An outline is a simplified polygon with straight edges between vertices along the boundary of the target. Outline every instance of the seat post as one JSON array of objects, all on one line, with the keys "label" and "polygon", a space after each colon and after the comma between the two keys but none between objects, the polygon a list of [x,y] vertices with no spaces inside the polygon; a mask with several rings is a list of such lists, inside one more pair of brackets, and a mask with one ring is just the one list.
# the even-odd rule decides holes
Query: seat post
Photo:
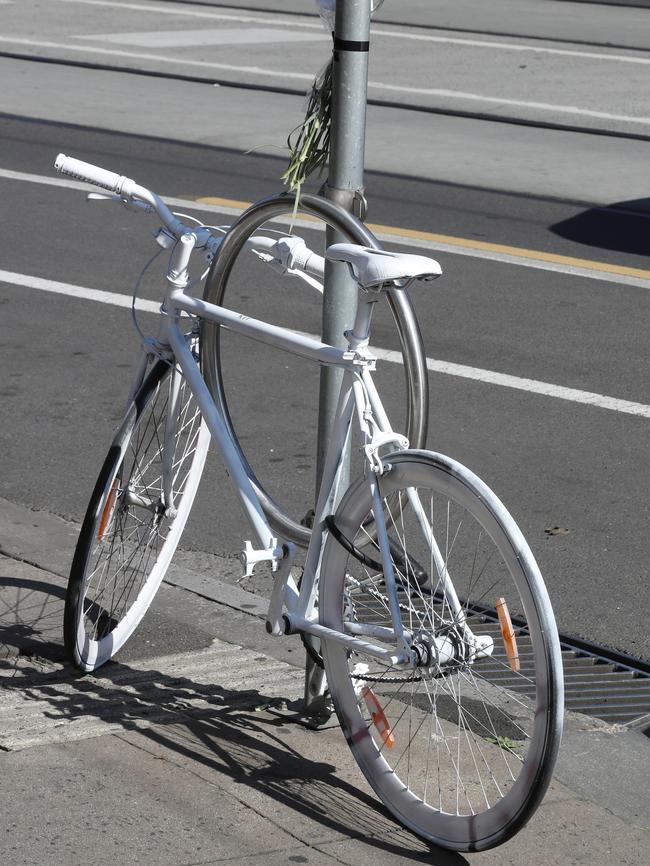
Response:
[{"label": "seat post", "polygon": [[352,328],[346,332],[349,345],[351,349],[357,349],[368,345],[370,336],[370,329],[374,308],[379,296],[377,293],[368,293],[357,289],[358,300],[356,313],[354,323]]}]

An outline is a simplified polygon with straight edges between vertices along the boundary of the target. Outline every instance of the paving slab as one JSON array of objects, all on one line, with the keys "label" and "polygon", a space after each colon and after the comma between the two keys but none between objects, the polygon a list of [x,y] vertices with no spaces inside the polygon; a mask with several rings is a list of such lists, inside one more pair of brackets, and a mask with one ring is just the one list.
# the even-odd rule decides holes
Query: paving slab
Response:
[{"label": "paving slab", "polygon": [[47,747],[41,747],[1,757],[4,782],[13,793],[3,808],[4,863],[8,866],[36,866],[42,864],[147,864],[165,866],[180,864],[237,861],[241,858],[300,848],[290,836],[223,789],[215,777],[209,782],[166,757],[151,754],[118,735]]}]

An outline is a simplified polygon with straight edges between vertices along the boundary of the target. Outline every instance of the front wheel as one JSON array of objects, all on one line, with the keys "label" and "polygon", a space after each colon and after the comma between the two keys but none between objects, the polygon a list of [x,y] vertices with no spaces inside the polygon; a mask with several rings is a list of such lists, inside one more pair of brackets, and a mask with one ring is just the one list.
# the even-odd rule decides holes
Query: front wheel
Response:
[{"label": "front wheel", "polygon": [[64,641],[68,656],[81,671],[93,671],[110,659],[133,633],[157,592],[181,537],[198,487],[208,450],[210,434],[191,393],[179,370],[160,360],[153,367],[138,391],[110,448],[91,497],[76,548],[67,589],[64,618]]},{"label": "front wheel", "polygon": [[[317,367],[311,373],[304,363],[274,349],[256,348],[255,376],[250,375],[249,341],[223,327],[203,321],[202,326],[201,361],[204,377],[269,522],[279,535],[307,549],[310,540],[309,511],[313,505],[313,485],[309,454],[316,452],[315,432],[309,420],[317,405],[302,402],[308,394],[318,395]],[[295,197],[286,193],[260,201],[246,211],[228,231],[214,260],[204,289],[204,300],[284,327],[306,329],[319,339],[324,304],[300,281],[278,274],[261,258],[246,248],[250,238],[260,234],[277,237],[274,219],[294,219]],[[396,426],[405,433],[413,448],[425,447],[428,415],[428,383],[425,354],[415,311],[406,290],[390,289],[384,294],[391,314],[376,309],[373,332],[377,338],[393,341],[404,368],[392,389],[394,405],[387,407],[392,418],[401,414],[402,422]],[[349,242],[381,251],[381,244],[364,224],[331,200],[304,193],[300,198],[299,214],[312,219],[313,236],[305,229],[309,243],[316,249],[323,243],[325,226],[335,229]],[[287,402],[280,439],[268,440],[267,425],[260,425],[265,434],[253,440],[247,413],[258,412],[273,393],[275,400],[283,389],[293,397]],[[271,486],[272,473],[259,460],[268,447],[269,462],[284,463],[283,477],[292,479],[285,491],[277,480]]]},{"label": "front wheel", "polygon": [[[520,829],[538,805],[550,780],[561,737],[563,698],[561,655],[555,622],[543,580],[523,536],[497,497],[466,468],[442,455],[407,450],[384,459],[391,466],[379,482],[402,623],[415,660],[402,666],[348,649],[330,639],[321,643],[328,681],[341,726],[357,762],[379,797],[400,822],[430,842],[455,850],[478,851],[500,844]],[[395,649],[388,596],[377,543],[364,532],[364,524],[374,516],[368,482],[361,480],[348,491],[338,510],[324,551],[319,602],[321,623],[338,631],[359,634],[380,647]]]}]

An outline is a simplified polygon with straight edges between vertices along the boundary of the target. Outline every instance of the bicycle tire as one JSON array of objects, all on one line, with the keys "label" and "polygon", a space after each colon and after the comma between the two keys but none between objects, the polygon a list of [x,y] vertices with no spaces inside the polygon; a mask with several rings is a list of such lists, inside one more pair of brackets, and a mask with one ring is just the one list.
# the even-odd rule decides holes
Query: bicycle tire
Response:
[{"label": "bicycle tire", "polygon": [[[431,634],[455,640],[456,660],[444,665],[436,661],[435,652],[424,653],[420,667],[399,670],[373,657],[359,655],[330,640],[321,641],[327,679],[340,724],[356,760],[377,795],[400,822],[426,840],[455,851],[479,851],[499,845],[517,832],[533,813],[549,784],[560,741],[563,715],[563,685],[560,647],[551,605],[539,570],[519,529],[495,495],[469,470],[448,458],[435,453],[404,451],[385,458],[391,469],[379,480],[384,510],[389,496],[398,497],[400,506],[388,508],[390,533],[419,563],[428,562],[429,587],[412,579],[407,566],[398,576],[398,597],[404,627],[416,635],[420,649],[431,647]],[[391,627],[382,575],[366,567],[330,534],[325,546],[320,584],[319,621],[332,629],[344,630],[345,621]],[[451,592],[438,577],[431,546],[422,531],[423,513],[441,543],[442,561],[461,600],[466,621],[475,634],[493,636],[493,654],[467,663],[458,616],[451,613]],[[334,518],[339,531],[353,541],[372,507],[367,481],[360,480],[347,491]],[[499,624],[497,596],[506,600],[516,637]],[[416,489],[424,510],[419,516],[408,498]]]},{"label": "bicycle tire", "polygon": [[[201,360],[203,375],[228,429],[233,442],[247,471],[271,526],[283,537],[307,548],[312,529],[290,516],[259,479],[241,445],[230,409],[225,381],[223,377],[221,327],[204,321],[202,325]],[[404,365],[406,417],[402,427],[412,447],[421,449],[426,443],[428,415],[428,379],[422,338],[410,298],[405,291],[394,289],[386,293],[399,341]],[[293,214],[295,200],[292,195],[283,193],[263,200],[249,208],[229,230],[211,267],[204,289],[204,300],[219,305],[225,305],[229,279],[247,240],[266,222],[272,219]],[[322,220],[342,234],[349,242],[380,250],[382,246],[365,225],[334,202],[318,196],[302,194],[299,212]]]},{"label": "bicycle tire", "polygon": [[90,672],[107,662],[126,642],[140,622],[158,590],[179,542],[193,503],[206,459],[211,435],[179,371],[178,411],[175,417],[173,465],[173,509],[165,508],[162,480],[165,426],[168,417],[174,368],[164,361],[157,361],[137,392],[111,445],[92,494],[77,542],[67,589],[64,616],[64,642],[68,657],[81,671]]}]

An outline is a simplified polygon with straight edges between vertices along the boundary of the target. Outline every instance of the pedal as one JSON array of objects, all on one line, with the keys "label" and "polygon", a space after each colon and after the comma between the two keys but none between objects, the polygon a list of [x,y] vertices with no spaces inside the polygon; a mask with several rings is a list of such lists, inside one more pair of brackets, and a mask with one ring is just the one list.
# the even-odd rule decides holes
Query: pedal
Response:
[{"label": "pedal", "polygon": [[276,572],[278,564],[284,555],[282,548],[277,546],[277,539],[272,538],[272,547],[258,550],[254,549],[249,539],[244,542],[245,547],[239,557],[243,571],[242,577],[245,578],[252,576],[255,567],[258,563],[266,561],[271,562],[272,571]]}]

